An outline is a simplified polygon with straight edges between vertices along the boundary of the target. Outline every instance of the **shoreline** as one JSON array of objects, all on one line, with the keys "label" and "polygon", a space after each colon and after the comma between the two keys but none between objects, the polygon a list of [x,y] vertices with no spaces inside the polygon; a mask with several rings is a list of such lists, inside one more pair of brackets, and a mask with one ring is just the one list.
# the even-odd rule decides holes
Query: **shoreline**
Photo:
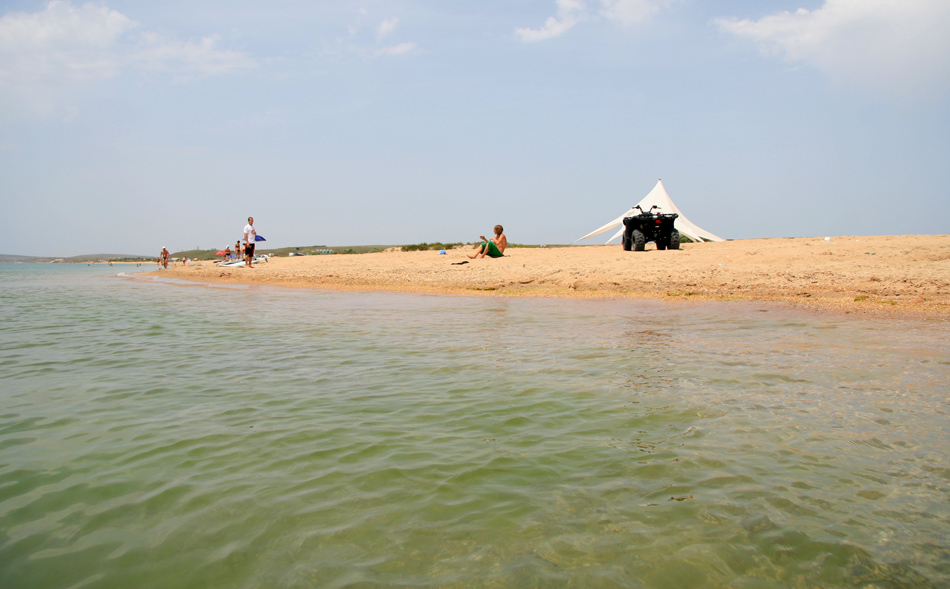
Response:
[{"label": "shoreline", "polygon": [[950,235],[916,236],[846,236],[827,238],[775,238],[684,244],[679,251],[657,251],[651,242],[645,252],[624,252],[619,245],[598,245],[551,248],[508,248],[503,258],[468,260],[471,249],[454,249],[441,256],[437,251],[388,252],[271,258],[250,268],[220,268],[212,262],[196,262],[141,274],[214,284],[260,285],[347,291],[378,291],[487,296],[546,297],[595,299],[640,298],[673,301],[741,301],[777,303],[814,310],[950,319]]}]

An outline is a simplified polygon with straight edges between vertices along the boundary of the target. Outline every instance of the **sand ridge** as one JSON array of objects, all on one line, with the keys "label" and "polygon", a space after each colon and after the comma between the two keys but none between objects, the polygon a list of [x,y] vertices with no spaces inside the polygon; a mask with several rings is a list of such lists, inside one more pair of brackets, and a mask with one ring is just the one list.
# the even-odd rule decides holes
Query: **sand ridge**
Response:
[{"label": "sand ridge", "polygon": [[546,248],[509,248],[503,258],[467,260],[472,249],[449,250],[445,256],[435,251],[394,251],[348,255],[325,255],[273,258],[252,268],[220,268],[212,262],[195,262],[150,274],[200,282],[269,285],[326,289],[518,296],[547,296],[589,298],[630,297],[676,300],[730,300],[775,301],[824,309],[925,315],[950,319],[950,235],[931,236],[913,235],[905,236],[844,236],[825,238],[781,238],[686,244],[678,251],[658,251],[651,242],[645,252],[625,252],[618,244]]}]

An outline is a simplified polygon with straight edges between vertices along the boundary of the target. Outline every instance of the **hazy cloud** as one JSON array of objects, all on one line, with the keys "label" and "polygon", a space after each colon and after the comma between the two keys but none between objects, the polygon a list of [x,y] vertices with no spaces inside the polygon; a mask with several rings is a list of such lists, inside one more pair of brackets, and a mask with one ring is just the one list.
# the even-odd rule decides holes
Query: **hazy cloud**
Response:
[{"label": "hazy cloud", "polygon": [[[397,29],[400,21],[398,17],[393,16],[382,21],[374,27],[357,22],[348,27],[350,41],[345,44],[345,50],[365,58],[371,58],[407,55],[417,50],[417,45],[413,42],[405,42],[388,45],[384,45],[384,41]],[[360,21],[369,13],[364,9],[360,9]],[[375,38],[375,42],[370,39],[370,30]]]},{"label": "hazy cloud", "polygon": [[51,2],[44,11],[32,14],[11,14],[0,17],[0,77],[7,88],[24,83],[34,83],[46,77],[66,78],[78,81],[114,77],[121,69],[121,57],[114,49],[120,37],[138,25],[120,13],[90,4],[77,9],[65,2]]},{"label": "hazy cloud", "polygon": [[254,66],[256,62],[239,52],[218,49],[216,45],[220,37],[216,35],[205,37],[197,42],[185,42],[164,38],[154,33],[143,33],[135,51],[129,54],[128,63],[140,65],[144,68],[157,71],[163,71],[183,75],[219,75]]},{"label": "hazy cloud", "polygon": [[586,4],[581,0],[557,0],[557,16],[548,18],[541,29],[520,28],[516,29],[516,34],[525,42],[534,42],[548,39],[559,36],[574,26],[583,19],[586,8]]},{"label": "hazy cloud", "polygon": [[410,42],[406,42],[396,45],[382,48],[376,51],[376,55],[385,56],[398,56],[407,54],[415,50],[416,46],[415,43]]},{"label": "hazy cloud", "polygon": [[786,61],[809,64],[826,74],[832,81],[874,89],[893,96],[904,97],[950,91],[950,2],[929,0],[827,0],[821,8],[811,11],[803,9],[775,14],[757,20],[717,19],[716,23],[722,31],[757,43],[764,54],[782,56]]},{"label": "hazy cloud", "polygon": [[[414,42],[404,42],[395,45],[379,48],[375,50],[373,54],[377,56],[399,56],[408,54],[412,52],[417,48]],[[399,22],[398,17],[393,17],[383,21],[377,28],[377,41],[380,42],[395,30]]]},{"label": "hazy cloud", "polygon": [[540,29],[522,28],[516,29],[516,34],[523,42],[536,42],[556,37],[561,35],[581,22],[598,16],[625,26],[637,24],[644,22],[674,0],[600,0],[600,10],[595,12],[590,11],[583,0],[556,0],[557,9],[556,16],[548,18]]},{"label": "hazy cloud", "polygon": [[398,24],[398,17],[394,17],[383,21],[379,26],[377,30],[377,39],[381,40],[387,36],[394,31]]},{"label": "hazy cloud", "polygon": [[641,23],[659,11],[661,7],[659,2],[648,0],[602,0],[602,6],[601,14],[610,20],[616,21],[623,25],[628,26]]},{"label": "hazy cloud", "polygon": [[40,111],[49,108],[63,92],[80,85],[117,77],[124,71],[136,69],[167,72],[179,77],[186,76],[223,74],[254,65],[254,61],[239,52],[221,50],[216,47],[218,36],[210,36],[195,42],[184,42],[143,31],[140,25],[126,16],[105,6],[88,3],[79,8],[66,1],[52,1],[44,10],[34,13],[12,13],[0,17],[0,93],[15,97]]}]

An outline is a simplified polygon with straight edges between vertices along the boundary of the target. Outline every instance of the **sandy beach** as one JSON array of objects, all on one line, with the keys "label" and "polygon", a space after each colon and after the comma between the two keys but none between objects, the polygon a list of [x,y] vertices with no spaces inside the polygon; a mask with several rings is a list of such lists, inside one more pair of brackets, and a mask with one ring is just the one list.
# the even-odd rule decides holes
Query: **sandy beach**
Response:
[{"label": "sandy beach", "polygon": [[410,252],[392,251],[354,255],[320,255],[270,259],[251,268],[220,268],[212,262],[198,262],[158,271],[150,274],[200,282],[350,290],[365,290],[494,296],[542,296],[584,298],[634,297],[668,300],[730,300],[771,301],[812,308],[853,312],[925,315],[950,319],[950,235],[909,235],[901,236],[841,236],[826,238],[753,239],[724,242],[684,244],[679,251],[657,251],[651,242],[645,252],[624,252],[618,244],[548,248],[509,248],[503,258],[467,260],[472,249],[449,250],[445,256],[435,251]]}]

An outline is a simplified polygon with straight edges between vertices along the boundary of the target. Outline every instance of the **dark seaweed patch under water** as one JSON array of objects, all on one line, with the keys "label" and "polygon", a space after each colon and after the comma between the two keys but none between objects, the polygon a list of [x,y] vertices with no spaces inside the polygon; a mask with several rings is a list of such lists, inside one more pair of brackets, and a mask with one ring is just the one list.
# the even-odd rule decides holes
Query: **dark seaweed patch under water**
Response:
[{"label": "dark seaweed patch under water", "polygon": [[194,287],[126,278],[105,267],[0,265],[0,400],[0,583],[1,587],[445,586],[812,587],[816,586],[937,587],[950,583],[950,463],[947,425],[950,339],[946,323],[858,319],[794,312],[761,305],[670,305],[645,301],[562,301]]}]

